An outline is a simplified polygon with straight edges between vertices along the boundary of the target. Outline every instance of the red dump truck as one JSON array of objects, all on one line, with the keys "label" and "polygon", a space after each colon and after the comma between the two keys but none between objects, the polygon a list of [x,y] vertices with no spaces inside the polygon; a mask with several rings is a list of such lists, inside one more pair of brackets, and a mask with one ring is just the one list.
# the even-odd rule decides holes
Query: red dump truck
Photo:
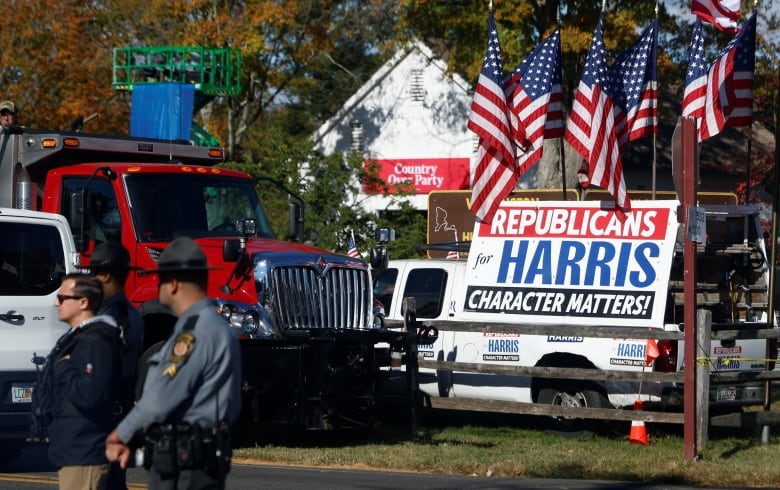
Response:
[{"label": "red dump truck", "polygon": [[[83,266],[89,263],[91,252],[100,241],[119,241],[130,251],[133,267],[151,268],[171,240],[182,235],[192,237],[203,249],[213,270],[209,278],[208,293],[217,303],[221,313],[240,334],[242,348],[244,408],[242,419],[300,425],[310,429],[368,427],[375,423],[381,400],[380,366],[384,361],[375,344],[398,341],[399,335],[374,324],[371,272],[366,262],[299,243],[276,240],[250,175],[216,166],[223,161],[222,148],[195,147],[187,143],[58,131],[40,131],[17,127],[3,127],[0,142],[0,206],[56,212],[67,217]],[[145,323],[145,343],[148,348],[167,337],[176,319],[158,303],[156,279],[132,272],[127,283],[128,297],[138,306]]]}]

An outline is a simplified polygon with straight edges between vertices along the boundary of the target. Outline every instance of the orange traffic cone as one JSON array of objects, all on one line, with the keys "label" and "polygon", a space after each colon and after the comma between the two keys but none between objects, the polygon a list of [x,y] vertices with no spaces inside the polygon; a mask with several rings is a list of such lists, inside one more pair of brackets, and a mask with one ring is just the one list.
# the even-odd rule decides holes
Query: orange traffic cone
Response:
[{"label": "orange traffic cone", "polygon": [[[649,443],[647,435],[644,421],[632,421],[630,434],[629,439],[629,443],[634,444],[649,445]],[[634,410],[642,411],[642,404],[641,400],[636,400],[634,406]]]}]

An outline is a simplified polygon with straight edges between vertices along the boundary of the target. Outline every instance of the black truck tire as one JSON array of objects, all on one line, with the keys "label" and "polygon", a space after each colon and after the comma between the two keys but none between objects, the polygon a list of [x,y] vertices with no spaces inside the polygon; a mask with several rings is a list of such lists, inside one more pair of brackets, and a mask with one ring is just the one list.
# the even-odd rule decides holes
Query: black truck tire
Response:
[{"label": "black truck tire", "polygon": [[[588,408],[613,408],[603,390],[598,385],[588,382],[552,381],[548,381],[541,387],[538,398],[538,403],[559,406],[566,406]],[[598,426],[588,422],[584,419],[564,417],[552,417],[553,430],[570,432],[582,430],[586,427],[594,428]]]}]

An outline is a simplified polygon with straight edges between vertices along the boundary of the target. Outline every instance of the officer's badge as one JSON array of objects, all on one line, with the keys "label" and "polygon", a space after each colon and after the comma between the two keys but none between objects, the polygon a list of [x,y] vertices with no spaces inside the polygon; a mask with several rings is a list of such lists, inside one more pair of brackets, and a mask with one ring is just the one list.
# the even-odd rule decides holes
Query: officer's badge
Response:
[{"label": "officer's badge", "polygon": [[187,360],[193,349],[195,341],[195,336],[188,332],[180,333],[176,338],[169,357],[172,363],[182,363]]}]

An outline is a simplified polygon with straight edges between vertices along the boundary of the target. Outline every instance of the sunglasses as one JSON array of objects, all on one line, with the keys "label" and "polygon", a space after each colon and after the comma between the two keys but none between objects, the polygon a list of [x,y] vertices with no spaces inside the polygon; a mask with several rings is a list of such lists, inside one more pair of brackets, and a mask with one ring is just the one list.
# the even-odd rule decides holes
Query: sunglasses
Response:
[{"label": "sunglasses", "polygon": [[62,303],[67,300],[71,299],[76,300],[82,299],[85,297],[81,296],[69,295],[57,294],[56,297],[58,303]]}]

